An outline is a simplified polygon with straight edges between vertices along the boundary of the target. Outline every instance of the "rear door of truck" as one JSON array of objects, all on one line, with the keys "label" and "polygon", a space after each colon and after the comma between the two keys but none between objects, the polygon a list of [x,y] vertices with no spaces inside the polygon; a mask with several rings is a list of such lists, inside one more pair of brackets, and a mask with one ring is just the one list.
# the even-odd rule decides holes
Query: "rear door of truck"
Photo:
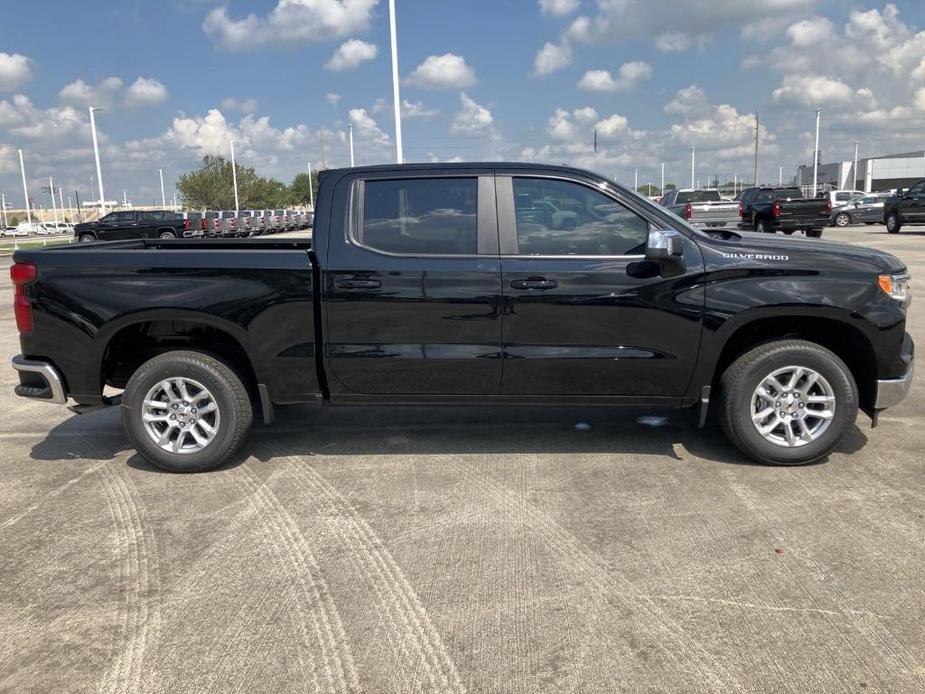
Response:
[{"label": "rear door of truck", "polygon": [[433,169],[354,173],[341,178],[334,187],[332,211],[350,210],[346,218],[332,217],[322,285],[325,353],[329,389],[334,400],[419,396],[426,399],[498,394],[501,380],[501,284],[493,171],[475,168],[446,170]]}]

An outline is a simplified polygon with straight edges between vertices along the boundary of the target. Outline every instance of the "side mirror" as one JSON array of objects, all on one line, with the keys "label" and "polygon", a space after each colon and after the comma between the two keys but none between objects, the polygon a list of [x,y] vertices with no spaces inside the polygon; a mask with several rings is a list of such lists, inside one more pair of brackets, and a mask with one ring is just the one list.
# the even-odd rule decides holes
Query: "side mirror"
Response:
[{"label": "side mirror", "polygon": [[646,248],[645,256],[647,260],[658,262],[677,260],[683,257],[683,247],[681,234],[675,230],[658,229],[649,231]]}]

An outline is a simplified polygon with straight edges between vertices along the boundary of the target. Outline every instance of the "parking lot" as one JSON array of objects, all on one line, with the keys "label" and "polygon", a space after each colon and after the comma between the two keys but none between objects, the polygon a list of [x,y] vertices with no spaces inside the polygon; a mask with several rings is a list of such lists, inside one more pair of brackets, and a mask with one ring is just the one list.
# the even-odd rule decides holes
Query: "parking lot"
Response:
[{"label": "parking lot", "polygon": [[[0,691],[483,692],[705,692],[925,692],[925,430],[920,425],[925,399],[925,377],[920,376],[906,402],[884,414],[875,430],[863,414],[839,451],[815,466],[766,468],[746,462],[716,429],[697,430],[688,413],[569,409],[283,409],[275,427],[258,429],[233,465],[202,475],[160,473],[131,452],[116,409],[83,415],[14,397],[15,372],[0,369],[0,466]],[[925,226],[889,236],[882,226],[826,229],[825,238],[875,246],[904,258],[916,280],[925,276]],[[8,357],[18,353],[8,282],[0,290],[0,348]],[[925,296],[910,306],[910,333],[925,346]]]}]

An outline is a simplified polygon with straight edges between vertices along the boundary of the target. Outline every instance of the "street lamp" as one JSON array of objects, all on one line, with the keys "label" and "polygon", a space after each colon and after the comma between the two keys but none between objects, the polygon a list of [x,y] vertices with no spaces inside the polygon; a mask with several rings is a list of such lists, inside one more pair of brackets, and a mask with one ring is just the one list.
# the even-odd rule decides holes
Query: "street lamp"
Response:
[{"label": "street lamp", "polygon": [[96,175],[99,188],[100,204],[100,216],[102,217],[105,212],[105,200],[103,184],[101,173],[101,168],[94,112],[104,110],[101,108],[89,106],[89,112],[96,168]]},{"label": "street lamp", "polygon": [[310,160],[307,164],[308,172],[309,184],[310,204],[313,211],[314,211],[314,202],[313,189],[312,172],[311,163]]},{"label": "street lamp", "polygon": [[23,154],[21,148],[18,151],[21,168],[22,179],[27,217],[31,229],[32,218],[30,201],[29,197],[24,164]]},{"label": "street lamp", "polygon": [[401,127],[400,96],[397,45],[397,35],[395,5],[395,0],[389,0],[390,39],[391,53],[392,80],[393,84],[393,107],[395,123],[396,163],[403,164],[402,132]]},{"label": "street lamp", "polygon": [[162,200],[162,208],[166,208],[166,201],[164,183],[163,175],[163,171],[160,167],[157,171],[159,173],[161,194]]},{"label": "street lamp", "polygon": [[234,193],[235,205],[235,209],[236,213],[239,212],[239,201],[237,184],[236,173],[236,169],[234,149],[234,141],[230,139],[230,146]]}]

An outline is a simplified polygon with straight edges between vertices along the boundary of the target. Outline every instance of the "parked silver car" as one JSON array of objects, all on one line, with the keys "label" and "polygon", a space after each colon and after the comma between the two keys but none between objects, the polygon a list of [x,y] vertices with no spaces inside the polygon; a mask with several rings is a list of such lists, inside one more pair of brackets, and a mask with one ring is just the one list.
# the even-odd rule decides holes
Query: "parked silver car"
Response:
[{"label": "parked silver car", "polygon": [[883,207],[890,193],[873,193],[858,197],[847,203],[832,210],[831,221],[834,226],[841,227],[856,223],[877,224],[883,223]]}]

